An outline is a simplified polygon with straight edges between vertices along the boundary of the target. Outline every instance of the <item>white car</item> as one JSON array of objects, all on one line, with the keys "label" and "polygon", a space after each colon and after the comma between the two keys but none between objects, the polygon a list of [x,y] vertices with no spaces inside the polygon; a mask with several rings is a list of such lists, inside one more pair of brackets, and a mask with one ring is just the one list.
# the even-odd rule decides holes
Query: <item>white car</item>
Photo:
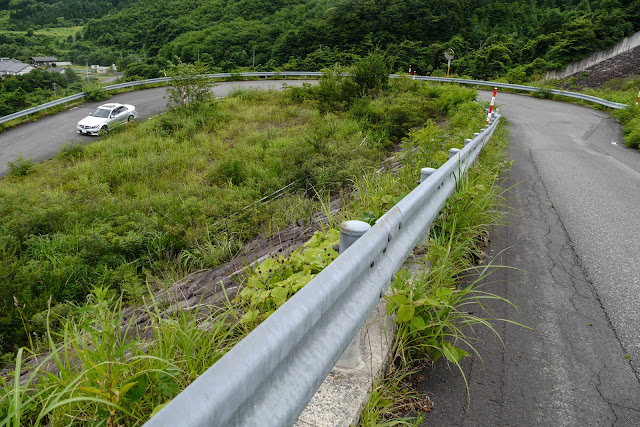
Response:
[{"label": "white car", "polygon": [[99,106],[88,116],[81,120],[77,125],[77,134],[98,135],[101,131],[105,132],[120,125],[133,120],[138,116],[134,106],[127,104],[110,103]]}]

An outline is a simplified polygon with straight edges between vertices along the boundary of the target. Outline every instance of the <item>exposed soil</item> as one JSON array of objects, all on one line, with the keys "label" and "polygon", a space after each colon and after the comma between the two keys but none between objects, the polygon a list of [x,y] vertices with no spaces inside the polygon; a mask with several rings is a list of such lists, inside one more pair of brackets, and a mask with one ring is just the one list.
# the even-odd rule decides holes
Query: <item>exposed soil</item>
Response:
[{"label": "exposed soil", "polygon": [[[240,253],[229,262],[214,269],[197,271],[177,282],[168,289],[160,292],[155,296],[157,311],[156,315],[163,316],[179,311],[189,311],[201,307],[220,307],[235,297],[240,287],[241,276],[248,265],[261,261],[272,254],[286,254],[300,247],[328,221],[327,214],[321,213],[313,217],[306,226],[301,220],[297,225],[285,229],[269,237],[262,235],[245,245]],[[124,335],[151,338],[151,325],[148,308],[132,307],[124,309],[120,331]],[[23,386],[28,379],[30,371],[49,353],[24,361],[20,381]],[[334,197],[330,204],[330,214],[335,215],[341,208],[341,197]],[[57,375],[58,369],[53,359],[40,369]],[[12,371],[12,367],[6,367],[0,371],[0,376],[5,377]],[[198,315],[204,317],[209,311],[198,309]]]},{"label": "exposed soil", "polygon": [[[626,78],[640,75],[640,46],[594,65],[580,72],[574,74],[564,79],[568,82],[561,86],[566,89],[595,88],[599,87],[609,80],[620,78]],[[575,83],[571,82],[575,78]]]},{"label": "exposed soil", "polygon": [[[197,271],[178,281],[169,288],[154,295],[155,301],[156,315],[163,316],[179,311],[190,311],[198,309],[198,316],[204,317],[210,313],[207,309],[221,307],[236,296],[241,287],[242,274],[249,265],[260,262],[272,254],[280,254],[285,255],[299,248],[329,221],[326,213],[319,213],[306,220],[299,220],[296,225],[287,228],[271,236],[261,235],[245,245],[240,252],[229,262],[216,268]],[[148,308],[140,307],[129,307],[124,310],[120,330],[123,336],[151,338],[151,325]],[[23,361],[23,368],[20,375],[20,382],[23,386],[29,380],[29,373],[50,353],[45,353]],[[402,155],[397,153],[400,147],[395,147],[392,154],[381,162],[379,170],[393,171],[400,168]],[[337,195],[330,200],[329,215],[334,216],[339,212],[342,206],[341,196]],[[52,360],[40,369],[57,375],[58,370],[54,360]],[[13,366],[7,366],[0,370],[0,376],[6,378],[13,370]]]}]

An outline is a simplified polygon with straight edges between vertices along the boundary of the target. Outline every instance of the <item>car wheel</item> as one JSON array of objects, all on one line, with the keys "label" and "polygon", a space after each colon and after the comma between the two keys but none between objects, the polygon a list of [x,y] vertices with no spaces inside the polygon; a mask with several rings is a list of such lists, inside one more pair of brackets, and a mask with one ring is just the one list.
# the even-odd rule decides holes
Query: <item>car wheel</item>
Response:
[{"label": "car wheel", "polygon": [[107,134],[109,131],[109,129],[107,125],[103,125],[100,129],[100,133],[103,134]]},{"label": "car wheel", "polygon": [[129,115],[127,121],[130,122],[134,120],[134,116],[133,115]]}]

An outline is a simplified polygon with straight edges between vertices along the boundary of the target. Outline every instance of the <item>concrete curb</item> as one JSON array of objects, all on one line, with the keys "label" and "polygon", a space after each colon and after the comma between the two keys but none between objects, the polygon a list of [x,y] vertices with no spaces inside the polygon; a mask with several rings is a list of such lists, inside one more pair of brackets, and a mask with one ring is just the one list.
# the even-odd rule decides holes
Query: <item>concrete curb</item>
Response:
[{"label": "concrete curb", "polygon": [[373,386],[384,374],[388,365],[394,338],[395,329],[391,317],[386,315],[386,303],[385,299],[381,299],[359,332],[361,337],[360,346],[360,361],[355,369],[347,369],[334,367],[315,394],[294,425],[298,427],[314,426],[321,427],[348,426],[357,425],[360,419],[361,412],[367,402]]}]

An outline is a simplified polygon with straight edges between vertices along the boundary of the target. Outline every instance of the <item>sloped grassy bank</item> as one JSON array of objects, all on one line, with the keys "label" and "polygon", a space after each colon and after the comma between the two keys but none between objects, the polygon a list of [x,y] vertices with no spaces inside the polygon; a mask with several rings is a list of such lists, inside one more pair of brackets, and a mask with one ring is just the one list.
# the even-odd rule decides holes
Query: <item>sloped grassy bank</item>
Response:
[{"label": "sloped grassy bank", "polygon": [[[174,317],[158,317],[149,290],[201,268],[211,268],[238,254],[244,242],[260,233],[268,234],[322,209],[323,193],[347,191],[344,217],[373,221],[416,185],[420,166],[439,166],[446,158],[446,152],[482,125],[484,108],[474,102],[476,92],[465,88],[425,85],[402,79],[367,96],[345,99],[344,83],[336,76],[330,84],[278,92],[238,91],[228,99],[174,111],[107,137],[89,146],[69,146],[48,164],[27,166],[0,183],[0,213],[5,220],[0,230],[1,267],[7,283],[1,288],[4,350],[9,350],[28,333],[30,351],[51,350],[45,364],[58,366],[59,374],[47,374],[44,365],[20,387],[18,381],[3,381],[0,418],[15,424],[139,424],[207,368],[261,319],[233,305],[206,309],[206,315],[177,313]],[[152,324],[152,340],[127,340],[119,327],[124,301],[145,301]],[[389,172],[377,171],[377,165],[398,143],[405,168]],[[291,182],[296,192],[268,204],[242,209]],[[320,113],[332,98],[341,98],[337,113]],[[17,350],[17,374],[28,349]],[[276,308],[284,297],[277,292],[272,303]]]}]

